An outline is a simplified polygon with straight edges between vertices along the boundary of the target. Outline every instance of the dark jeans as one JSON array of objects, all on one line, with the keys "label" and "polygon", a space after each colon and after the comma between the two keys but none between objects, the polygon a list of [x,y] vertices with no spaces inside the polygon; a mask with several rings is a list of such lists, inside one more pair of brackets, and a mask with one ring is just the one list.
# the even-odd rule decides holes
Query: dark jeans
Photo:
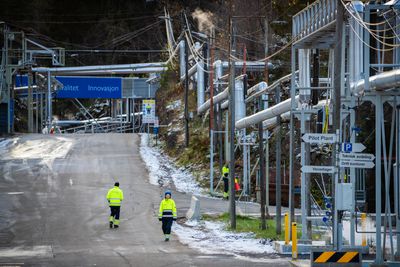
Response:
[{"label": "dark jeans", "polygon": [[114,219],[119,220],[120,214],[120,206],[110,206],[111,213],[110,216],[116,218]]},{"label": "dark jeans", "polygon": [[224,192],[227,193],[228,193],[229,189],[229,179],[224,177],[223,179],[224,185]]},{"label": "dark jeans", "polygon": [[171,229],[173,221],[173,218],[171,217],[165,217],[167,218],[162,218],[162,229],[164,234],[169,234],[171,233]]}]

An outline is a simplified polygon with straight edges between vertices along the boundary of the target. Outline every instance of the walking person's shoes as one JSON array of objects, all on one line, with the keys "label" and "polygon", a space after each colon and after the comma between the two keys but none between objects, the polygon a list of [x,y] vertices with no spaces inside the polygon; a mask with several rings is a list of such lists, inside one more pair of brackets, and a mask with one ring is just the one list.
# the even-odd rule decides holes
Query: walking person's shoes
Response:
[{"label": "walking person's shoes", "polygon": [[169,241],[169,235],[165,235],[165,242]]},{"label": "walking person's shoes", "polygon": [[114,225],[114,228],[118,228],[119,226],[118,225]]},{"label": "walking person's shoes", "polygon": [[113,222],[110,222],[109,225],[110,228],[113,228]]}]

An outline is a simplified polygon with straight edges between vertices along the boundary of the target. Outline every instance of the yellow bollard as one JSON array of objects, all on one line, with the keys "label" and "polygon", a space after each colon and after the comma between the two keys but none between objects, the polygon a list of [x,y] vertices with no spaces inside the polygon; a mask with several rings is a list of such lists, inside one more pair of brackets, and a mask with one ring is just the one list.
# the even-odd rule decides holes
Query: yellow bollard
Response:
[{"label": "yellow bollard", "polygon": [[288,213],[285,213],[284,223],[285,231],[285,245],[288,245],[290,240],[289,235],[290,237],[289,232],[289,218]]},{"label": "yellow bollard", "polygon": [[361,219],[362,233],[363,231],[362,236],[362,246],[367,246],[366,238],[366,234],[364,233],[366,230],[366,213],[361,213]]},{"label": "yellow bollard", "polygon": [[297,247],[297,224],[298,223],[294,222],[292,224],[292,259],[297,259],[298,254]]}]

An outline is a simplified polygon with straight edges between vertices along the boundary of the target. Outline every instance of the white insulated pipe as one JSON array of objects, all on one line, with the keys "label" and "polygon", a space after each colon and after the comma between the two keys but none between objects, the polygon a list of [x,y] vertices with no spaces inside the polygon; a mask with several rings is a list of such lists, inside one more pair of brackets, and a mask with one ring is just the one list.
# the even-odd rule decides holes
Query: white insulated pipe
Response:
[{"label": "white insulated pipe", "polygon": [[[369,78],[369,82],[370,90],[382,91],[385,90],[391,89],[395,87],[399,87],[400,85],[400,69],[396,69],[390,71],[384,72],[373,76]],[[365,82],[363,78],[362,80],[360,80],[352,86],[352,92],[355,96],[359,96],[363,94],[364,92],[365,86]]]},{"label": "white insulated pipe", "polygon": [[[274,117],[263,121],[263,128],[266,129],[270,130],[277,126],[277,122],[276,117]],[[280,114],[282,121],[289,121],[290,119],[290,111]],[[318,104],[313,106],[313,108],[320,108],[324,107],[327,103],[327,100],[322,100],[318,102]]]},{"label": "white insulated pipe", "polygon": [[228,109],[229,105],[229,100],[224,101],[221,105],[221,109],[224,109],[222,110],[227,109]]},{"label": "white insulated pipe", "polygon": [[[235,127],[239,130],[266,120],[275,117],[291,110],[291,98],[290,98],[273,106],[269,108],[256,113],[250,116],[242,118],[235,123]],[[300,96],[296,96],[295,99],[298,103],[299,97]]]},{"label": "white insulated pipe", "polygon": [[200,59],[200,60],[197,65],[197,107],[200,107],[203,103],[204,105],[205,97],[204,78],[204,64],[203,60]]},{"label": "white insulated pipe", "polygon": [[[235,68],[240,68],[246,65],[246,69],[254,71],[255,70],[264,71],[265,69],[265,62],[257,61],[245,61],[247,62],[241,61],[235,61]],[[227,61],[222,61],[218,60],[213,63],[214,68],[215,67],[217,62],[219,61],[219,64],[222,64],[222,68],[226,69],[229,68],[229,62]],[[268,62],[268,68],[273,68],[274,66],[272,63]]]},{"label": "white insulated pipe", "polygon": [[262,90],[266,90],[264,89],[268,88],[268,84],[265,82],[263,81],[255,85],[247,90],[247,95],[250,95],[254,93],[254,92],[258,92]]},{"label": "white insulated pipe", "polygon": [[154,63],[146,63],[128,64],[106,65],[100,65],[84,66],[66,67],[44,68],[45,67],[32,68],[33,73],[34,72],[40,72],[44,73],[51,72],[51,73],[58,72],[63,72],[61,73],[68,72],[90,71],[109,70],[113,70],[128,69],[133,70],[143,68],[161,67],[165,67],[167,63],[163,62],[156,62]]},{"label": "white insulated pipe", "polygon": [[[229,95],[229,88],[228,86],[225,90],[213,97],[213,103],[216,104],[222,101],[227,99]],[[197,111],[199,115],[205,112],[210,108],[210,99],[208,99],[205,103],[200,106]]]},{"label": "white insulated pipe", "polygon": [[244,79],[243,81],[244,75],[242,75],[235,79],[235,107],[235,122],[245,117],[246,115],[246,108],[244,100]]},{"label": "white insulated pipe", "polygon": [[[263,128],[269,130],[271,130],[277,126],[277,118],[275,117],[268,119],[264,121],[263,122]],[[290,120],[290,111],[289,111],[280,115],[282,121],[286,121]]]},{"label": "white insulated pipe", "polygon": [[[283,77],[282,77],[276,81],[271,85],[264,89],[260,90],[252,95],[250,95],[246,98],[245,102],[247,103],[253,100],[254,98],[259,97],[259,96],[268,92],[272,92],[278,86],[283,82],[288,81],[291,79],[292,74],[291,73],[287,75]],[[297,71],[294,73],[296,74],[299,72]]]},{"label": "white insulated pipe", "polygon": [[[364,34],[364,29],[362,25],[358,22],[357,22],[355,18],[351,16],[349,22],[350,26],[349,35],[349,68],[350,76],[349,74],[350,84],[352,85],[361,79],[361,75],[363,71],[364,61],[364,45],[361,39],[363,38]],[[363,13],[364,8],[364,4],[360,1],[352,1],[352,5],[354,9],[353,12]]]},{"label": "white insulated pipe", "polygon": [[[196,64],[190,68],[188,72],[189,77],[193,76],[195,74],[197,70],[197,64]],[[186,79],[186,75],[184,74],[185,75],[181,76],[180,80],[183,81]]]},{"label": "white insulated pipe", "polygon": [[179,56],[180,62],[180,77],[183,77],[185,74],[186,67],[185,62],[185,42],[186,41],[182,40],[179,42],[180,58]]},{"label": "white insulated pipe", "polygon": [[[309,49],[299,49],[299,54],[298,52],[299,60],[299,86],[303,88],[308,88],[311,86],[310,83],[310,54],[311,50]],[[311,90],[309,89],[300,89],[299,92],[301,101],[308,101],[310,98],[311,94]]]},{"label": "white insulated pipe", "polygon": [[218,60],[213,63],[213,67],[215,68],[215,79],[218,84],[219,79],[223,76],[223,70],[222,61],[220,60]]},{"label": "white insulated pipe", "polygon": [[[229,87],[226,87],[223,91],[213,97],[213,104],[216,104],[220,102],[228,99],[229,95]],[[236,77],[235,81],[235,97],[239,97],[239,93],[237,91],[241,90],[241,94],[242,94],[241,98],[244,98],[243,91],[243,75]],[[199,115],[207,111],[210,107],[210,99],[209,99],[203,103],[200,107],[198,107],[197,111]],[[236,86],[240,85],[239,84],[238,81],[241,81],[242,87],[238,89]],[[244,106],[244,102],[243,100],[243,104]]]},{"label": "white insulated pipe", "polygon": [[[247,93],[250,94],[257,92],[261,90],[265,90],[268,86],[266,82],[262,81],[264,82],[261,82],[248,89]],[[227,109],[229,104],[229,100],[225,100],[221,105],[221,109]],[[245,103],[248,103],[247,99],[245,99]]]},{"label": "white insulated pipe", "polygon": [[55,72],[54,75],[58,74],[59,75],[67,76],[86,75],[101,75],[122,74],[133,74],[154,73],[158,73],[163,72],[167,70],[167,67],[150,67],[148,68],[128,69],[123,69],[103,70],[82,71]]}]

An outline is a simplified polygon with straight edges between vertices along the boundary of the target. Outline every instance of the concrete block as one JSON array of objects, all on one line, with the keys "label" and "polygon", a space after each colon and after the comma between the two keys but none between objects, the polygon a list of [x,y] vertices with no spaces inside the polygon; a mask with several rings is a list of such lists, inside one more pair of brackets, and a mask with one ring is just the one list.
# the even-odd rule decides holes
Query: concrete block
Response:
[{"label": "concrete block", "polygon": [[191,201],[190,209],[188,210],[186,214],[186,218],[189,220],[196,220],[196,221],[200,220],[201,216],[200,209],[200,200],[194,196],[192,196]]},{"label": "concrete block", "polygon": [[[326,242],[322,241],[313,241],[312,243],[308,244],[303,244],[299,243],[297,244],[298,254],[301,255],[305,255],[310,254],[311,250],[313,246],[324,246]],[[273,243],[274,249],[279,253],[277,254],[287,255],[291,255],[292,253],[292,247],[291,242],[287,245],[284,244],[284,241],[274,241]]]}]

